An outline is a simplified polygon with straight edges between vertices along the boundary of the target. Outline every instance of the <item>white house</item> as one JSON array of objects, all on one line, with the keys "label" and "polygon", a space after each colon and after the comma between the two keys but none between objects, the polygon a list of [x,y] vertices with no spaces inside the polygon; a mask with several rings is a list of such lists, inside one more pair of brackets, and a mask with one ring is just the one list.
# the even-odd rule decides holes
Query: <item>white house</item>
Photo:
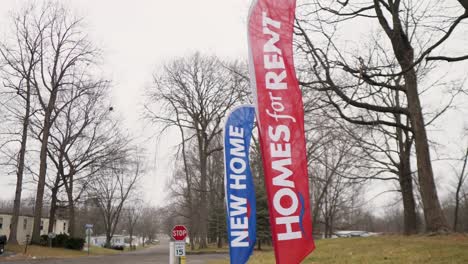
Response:
[{"label": "white house", "polygon": [[[90,243],[92,244],[90,245],[103,247],[105,245],[106,241],[106,236],[91,236],[90,239]],[[120,235],[114,235],[111,240],[111,245],[113,245],[117,246],[124,245],[124,236]]]},{"label": "white house", "polygon": [[[17,239],[20,244],[26,244],[26,235],[32,235],[33,224],[34,220],[34,215],[20,215],[19,218],[17,232]],[[11,224],[12,214],[5,212],[0,212],[0,235],[5,235],[9,238]],[[57,234],[68,234],[68,229],[69,221],[62,219],[56,219],[53,228],[53,232]],[[49,218],[41,218],[41,235],[48,235]]]},{"label": "white house", "polygon": [[[111,245],[116,246],[124,246],[129,247],[130,243],[130,236],[118,235],[114,235],[111,240]],[[92,236],[91,235],[90,240],[91,245],[103,247],[105,245],[106,241],[106,236]],[[141,245],[143,243],[142,238],[134,236],[132,238],[132,245],[137,246]]]},{"label": "white house", "polygon": [[374,233],[372,232],[351,230],[347,231],[345,230],[341,230],[343,231],[336,231],[332,237],[330,238],[339,238],[358,237],[364,237],[377,236],[380,234],[378,233]]}]

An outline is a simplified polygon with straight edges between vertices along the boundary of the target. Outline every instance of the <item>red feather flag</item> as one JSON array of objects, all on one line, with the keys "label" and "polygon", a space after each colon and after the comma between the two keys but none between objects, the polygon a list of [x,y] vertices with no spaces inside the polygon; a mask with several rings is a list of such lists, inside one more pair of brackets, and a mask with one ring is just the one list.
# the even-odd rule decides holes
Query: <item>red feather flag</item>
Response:
[{"label": "red feather flag", "polygon": [[296,0],[259,0],[254,2],[251,8],[248,27],[250,54],[250,75],[257,108],[257,115],[268,200],[272,236],[275,252],[276,262],[282,264],[292,264],[299,263],[313,251],[315,247],[312,235],[312,223],[310,209],[309,189],[304,126],[304,112],[301,92],[295,72],[292,47]]}]

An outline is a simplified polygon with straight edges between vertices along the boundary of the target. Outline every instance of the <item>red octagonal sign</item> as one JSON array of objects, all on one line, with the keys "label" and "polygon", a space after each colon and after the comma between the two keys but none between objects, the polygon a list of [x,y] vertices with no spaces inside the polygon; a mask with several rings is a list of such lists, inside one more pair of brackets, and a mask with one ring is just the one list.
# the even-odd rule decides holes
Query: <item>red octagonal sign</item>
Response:
[{"label": "red octagonal sign", "polygon": [[173,240],[179,241],[184,240],[186,237],[188,232],[186,227],[183,225],[177,225],[173,227],[172,232],[172,237],[175,239]]}]

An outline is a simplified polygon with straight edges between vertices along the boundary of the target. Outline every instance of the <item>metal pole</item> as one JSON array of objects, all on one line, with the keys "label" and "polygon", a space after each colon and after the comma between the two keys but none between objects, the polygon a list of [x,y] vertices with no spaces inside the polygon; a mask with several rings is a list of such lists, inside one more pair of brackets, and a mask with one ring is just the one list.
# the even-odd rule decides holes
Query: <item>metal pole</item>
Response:
[{"label": "metal pole", "polygon": [[90,254],[90,232],[88,232],[88,257]]}]

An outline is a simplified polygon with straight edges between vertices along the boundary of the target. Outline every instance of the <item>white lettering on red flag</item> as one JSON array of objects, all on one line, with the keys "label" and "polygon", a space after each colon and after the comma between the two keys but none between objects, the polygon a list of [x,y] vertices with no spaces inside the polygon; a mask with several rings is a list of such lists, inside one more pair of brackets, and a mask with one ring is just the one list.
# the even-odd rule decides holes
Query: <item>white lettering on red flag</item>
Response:
[{"label": "white lettering on red flag", "polygon": [[269,206],[271,228],[277,263],[300,263],[315,247],[312,235],[312,224],[310,210],[309,190],[304,128],[304,114],[302,96],[296,76],[294,67],[292,43],[296,0],[258,0],[252,6],[249,19],[249,36],[251,81],[256,103],[260,138]]}]

